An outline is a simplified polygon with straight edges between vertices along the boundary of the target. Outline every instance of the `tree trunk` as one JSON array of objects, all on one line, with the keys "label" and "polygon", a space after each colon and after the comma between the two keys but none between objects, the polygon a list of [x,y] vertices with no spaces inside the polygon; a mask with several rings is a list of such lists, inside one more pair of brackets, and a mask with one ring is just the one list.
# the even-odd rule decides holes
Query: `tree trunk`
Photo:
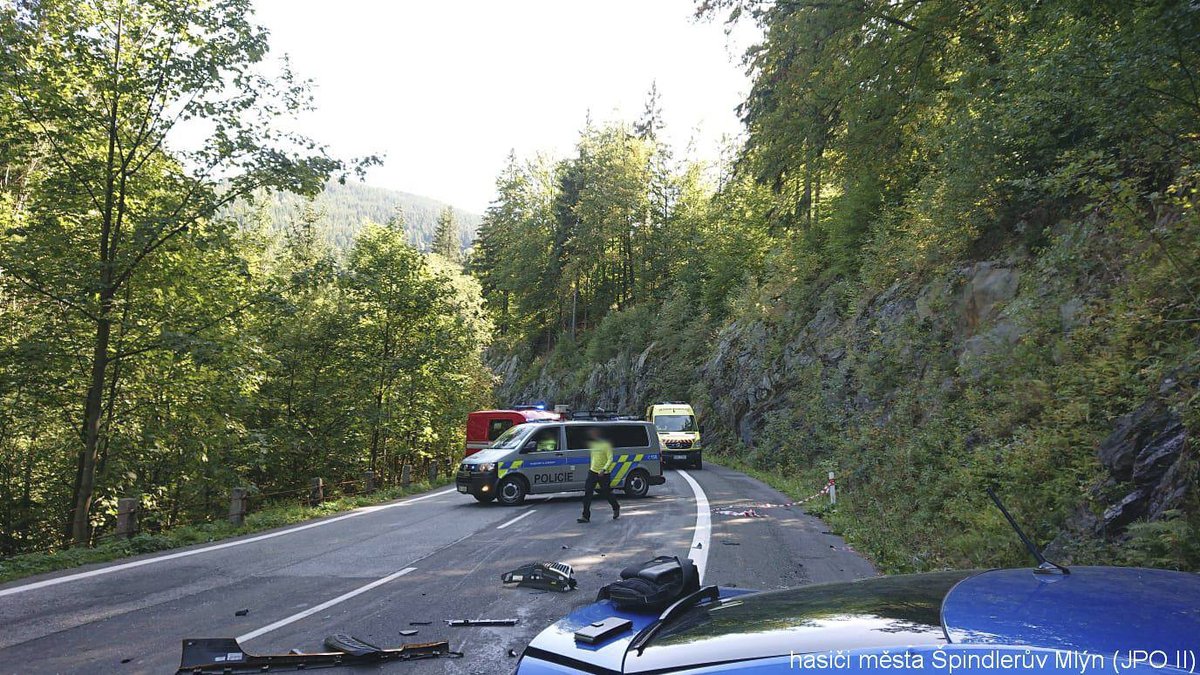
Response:
[{"label": "tree trunk", "polygon": [[73,513],[71,533],[73,542],[77,545],[87,544],[89,537],[89,518],[93,495],[103,398],[109,357],[109,343],[111,332],[111,320],[108,316],[112,298],[102,299],[102,311],[97,322],[90,380],[85,406],[82,433],[84,444],[79,463],[78,482]]}]

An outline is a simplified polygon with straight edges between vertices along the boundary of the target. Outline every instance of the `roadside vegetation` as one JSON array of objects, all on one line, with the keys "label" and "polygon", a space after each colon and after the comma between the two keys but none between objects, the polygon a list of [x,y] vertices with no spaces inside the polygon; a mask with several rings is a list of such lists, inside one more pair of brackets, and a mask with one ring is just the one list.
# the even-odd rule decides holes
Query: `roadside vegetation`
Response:
[{"label": "roadside vegetation", "polygon": [[[312,198],[330,181],[352,179],[376,159],[339,160],[317,141],[286,131],[290,119],[310,107],[309,85],[269,50],[266,31],[254,23],[250,1],[41,0],[0,3],[0,272],[0,556],[95,542],[113,530],[118,498],[136,497],[157,528],[177,532],[104,547],[111,553],[207,534],[174,526],[218,512],[236,486],[268,494],[305,487],[314,476],[335,485],[372,470],[379,485],[395,485],[406,465],[418,476],[434,465],[444,472],[461,453],[464,416],[490,398],[491,380],[480,359],[491,331],[475,280],[463,274],[458,259],[459,225],[450,209],[409,232],[402,212],[357,227],[342,249],[330,245],[333,226],[319,205],[308,204],[280,213],[278,192]],[[422,254],[410,242],[427,236],[438,253]]]}]

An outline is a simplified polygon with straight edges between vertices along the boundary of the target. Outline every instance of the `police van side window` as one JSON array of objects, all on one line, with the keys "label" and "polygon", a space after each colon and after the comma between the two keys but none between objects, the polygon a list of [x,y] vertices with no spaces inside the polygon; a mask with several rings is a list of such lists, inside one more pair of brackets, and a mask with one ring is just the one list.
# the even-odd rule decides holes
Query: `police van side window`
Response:
[{"label": "police van side window", "polygon": [[606,429],[609,438],[615,448],[644,448],[650,445],[646,427],[642,425],[614,425]]},{"label": "police van side window", "polygon": [[568,450],[585,450],[589,448],[589,442],[590,438],[589,431],[593,425],[572,425],[566,427],[567,447]]}]

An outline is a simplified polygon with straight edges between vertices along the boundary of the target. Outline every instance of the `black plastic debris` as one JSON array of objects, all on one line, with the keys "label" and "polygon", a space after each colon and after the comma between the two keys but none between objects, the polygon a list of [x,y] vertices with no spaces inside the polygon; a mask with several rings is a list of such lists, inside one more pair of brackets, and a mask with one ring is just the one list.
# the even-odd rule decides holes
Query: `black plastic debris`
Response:
[{"label": "black plastic debris", "polygon": [[447,619],[445,621],[448,626],[458,627],[475,626],[516,626],[519,620],[514,618],[512,619]]},{"label": "black plastic debris", "polygon": [[574,589],[577,585],[572,566],[559,562],[534,562],[522,566],[514,570],[501,575],[502,584],[516,584],[521,587],[527,587],[541,590],[566,592]]},{"label": "black plastic debris", "polygon": [[701,542],[697,542],[694,548],[698,549],[702,549],[703,548],[703,544]]},{"label": "black plastic debris", "polygon": [[429,621],[412,621],[408,624],[414,626],[423,626],[432,625],[433,622]]},{"label": "black plastic debris", "polygon": [[249,612],[249,609],[240,609],[235,612],[235,616],[247,616]]},{"label": "black plastic debris", "polygon": [[244,651],[235,638],[184,639],[180,666],[176,675],[237,675],[288,670],[299,670],[434,658],[459,658],[463,653],[451,651],[446,641],[402,645],[398,648],[380,648],[347,635],[334,635],[326,638],[325,643],[330,652],[274,654],[250,654]]},{"label": "black plastic debris", "polygon": [[741,542],[729,540],[724,540],[722,545],[733,546],[739,546]]}]

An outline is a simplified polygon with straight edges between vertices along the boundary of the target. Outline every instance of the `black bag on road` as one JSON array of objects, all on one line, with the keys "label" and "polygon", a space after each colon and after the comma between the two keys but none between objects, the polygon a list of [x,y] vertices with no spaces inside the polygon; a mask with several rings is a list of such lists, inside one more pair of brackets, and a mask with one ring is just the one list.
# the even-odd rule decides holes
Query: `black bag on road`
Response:
[{"label": "black bag on road", "polygon": [[596,600],[611,599],[619,608],[633,610],[661,610],[679,598],[700,589],[699,572],[691,559],[681,559],[676,556],[658,556],[652,560],[624,569],[621,574],[622,580],[601,587]]}]

